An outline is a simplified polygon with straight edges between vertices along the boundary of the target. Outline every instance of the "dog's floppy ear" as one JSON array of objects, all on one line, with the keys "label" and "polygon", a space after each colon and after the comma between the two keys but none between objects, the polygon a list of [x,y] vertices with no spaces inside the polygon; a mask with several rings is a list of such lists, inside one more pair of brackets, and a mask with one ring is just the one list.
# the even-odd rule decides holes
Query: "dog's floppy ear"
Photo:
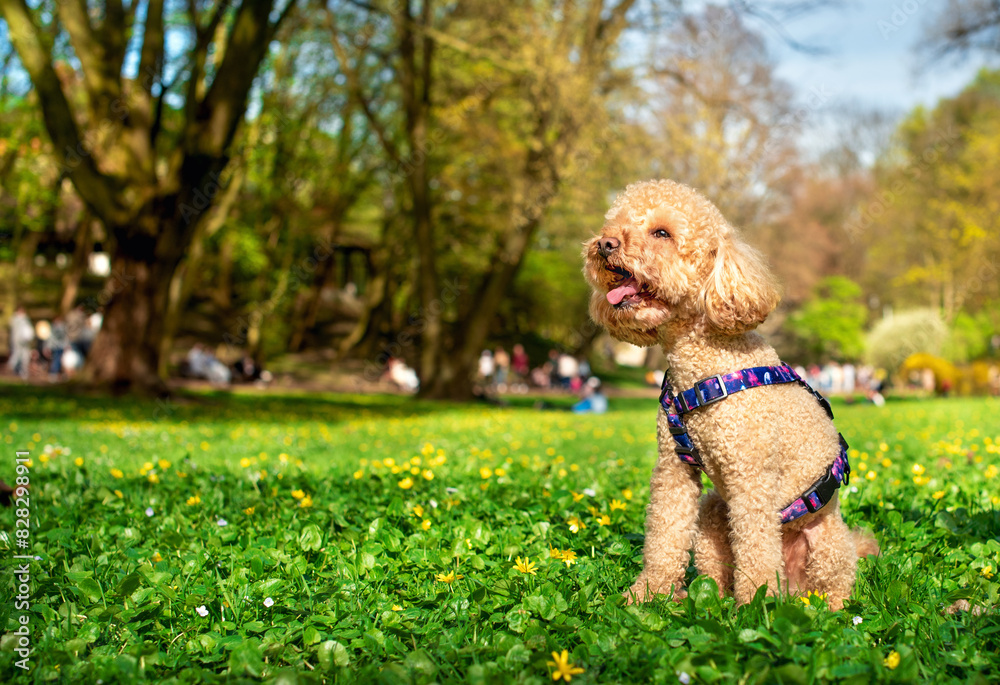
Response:
[{"label": "dog's floppy ear", "polygon": [[775,279],[761,254],[741,240],[731,229],[722,238],[716,252],[714,262],[700,293],[699,303],[708,326],[724,333],[736,334],[754,328],[763,321],[778,303],[780,296]]}]

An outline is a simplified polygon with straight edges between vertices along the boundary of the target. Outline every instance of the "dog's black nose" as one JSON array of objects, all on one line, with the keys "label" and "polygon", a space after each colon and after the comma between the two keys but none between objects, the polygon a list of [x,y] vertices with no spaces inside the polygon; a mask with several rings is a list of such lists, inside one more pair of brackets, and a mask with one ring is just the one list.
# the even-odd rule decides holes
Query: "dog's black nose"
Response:
[{"label": "dog's black nose", "polygon": [[620,247],[620,242],[617,238],[611,237],[602,237],[598,242],[598,251],[601,256],[607,258],[616,250]]}]

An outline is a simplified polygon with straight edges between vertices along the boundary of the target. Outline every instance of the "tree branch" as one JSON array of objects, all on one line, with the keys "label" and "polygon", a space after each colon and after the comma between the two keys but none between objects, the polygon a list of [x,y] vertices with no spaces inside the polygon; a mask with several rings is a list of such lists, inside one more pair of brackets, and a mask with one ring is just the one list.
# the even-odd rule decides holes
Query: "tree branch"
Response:
[{"label": "tree branch", "polygon": [[101,220],[114,224],[124,222],[127,218],[126,210],[117,197],[115,181],[98,170],[88,147],[84,145],[72,111],[53,67],[50,51],[41,40],[41,32],[25,0],[0,0],[0,10],[7,22],[10,38],[19,55],[22,64],[30,76],[38,97],[46,127],[53,144],[56,159],[70,177],[81,197]]},{"label": "tree branch", "polygon": [[402,161],[398,148],[388,135],[383,125],[377,118],[371,108],[369,99],[365,95],[358,72],[351,66],[349,58],[340,40],[333,16],[329,9],[326,9],[326,20],[330,33],[332,46],[336,57],[345,76],[349,90],[356,100],[386,153],[394,164],[399,165]]}]

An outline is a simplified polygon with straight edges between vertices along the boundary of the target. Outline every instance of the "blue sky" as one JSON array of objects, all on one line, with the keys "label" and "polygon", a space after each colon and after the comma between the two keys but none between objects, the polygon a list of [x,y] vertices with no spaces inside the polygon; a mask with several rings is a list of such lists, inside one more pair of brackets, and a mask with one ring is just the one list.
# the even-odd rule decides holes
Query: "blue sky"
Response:
[{"label": "blue sky", "polygon": [[785,24],[790,35],[799,42],[829,48],[829,53],[822,56],[811,56],[794,51],[771,30],[763,29],[770,38],[773,52],[778,61],[778,74],[802,93],[814,86],[821,86],[832,93],[830,105],[853,102],[902,114],[919,104],[932,106],[940,98],[954,95],[962,89],[987,62],[986,56],[977,55],[959,64],[940,61],[928,64],[926,58],[917,55],[914,49],[919,42],[926,24],[936,19],[944,3],[939,0],[853,0],[844,9],[818,12]]}]

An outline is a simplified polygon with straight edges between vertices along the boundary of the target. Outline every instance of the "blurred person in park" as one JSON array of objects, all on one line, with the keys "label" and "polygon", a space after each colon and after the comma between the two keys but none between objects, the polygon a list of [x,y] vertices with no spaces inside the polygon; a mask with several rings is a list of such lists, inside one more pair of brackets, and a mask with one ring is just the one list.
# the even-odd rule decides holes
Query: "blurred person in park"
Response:
[{"label": "blurred person in park", "polygon": [[580,401],[573,405],[572,410],[575,413],[587,413],[602,414],[606,412],[608,408],[608,402],[606,397],[601,390],[601,381],[596,377],[590,377],[582,386],[581,392],[582,397]]},{"label": "blurred person in park", "polygon": [[35,337],[35,351],[37,352],[39,360],[43,360],[48,359],[48,341],[51,334],[51,326],[50,322],[44,319],[39,319],[34,323]]},{"label": "blurred person in park", "polygon": [[512,369],[514,373],[522,382],[527,380],[530,372],[530,360],[523,346],[519,343],[514,345],[512,357]]},{"label": "blurred person in park", "polygon": [[482,351],[478,363],[478,376],[487,386],[492,385],[495,372],[495,361],[492,352],[487,349]]},{"label": "blurred person in park", "polygon": [[557,387],[562,383],[559,375],[559,361],[560,357],[559,352],[555,349],[550,349],[548,356],[548,368],[550,383],[547,387]]},{"label": "blurred person in park", "polygon": [[186,375],[207,380],[215,385],[226,385],[230,383],[232,374],[228,367],[215,357],[215,355],[200,343],[195,343],[190,350],[186,358]]},{"label": "blurred person in park", "polygon": [[506,351],[502,346],[498,346],[493,354],[495,369],[495,384],[498,391],[502,392],[506,391],[511,361],[510,357]]},{"label": "blurred person in park", "polygon": [[412,368],[408,367],[402,359],[391,357],[387,363],[387,367],[384,377],[403,391],[410,393],[416,392],[419,388],[419,379],[416,373]]},{"label": "blurred person in park", "polygon": [[61,316],[56,316],[52,323],[51,332],[48,343],[49,353],[51,360],[51,364],[49,370],[50,380],[57,380],[61,375],[63,370],[62,361],[65,350],[69,344],[69,341],[64,318]]},{"label": "blurred person in park", "polygon": [[82,305],[78,305],[66,315],[66,327],[69,344],[72,349],[78,354],[81,360],[87,357],[93,338],[89,330],[89,319]]},{"label": "blurred person in park", "polygon": [[530,376],[532,384],[539,388],[546,389],[552,387],[553,367],[552,363],[547,361],[543,365],[532,370]]},{"label": "blurred person in park", "polygon": [[842,392],[846,394],[852,394],[855,392],[856,384],[856,369],[854,365],[849,363],[847,363],[842,366]]},{"label": "blurred person in park", "polygon": [[561,386],[565,389],[571,389],[574,379],[578,378],[579,374],[579,363],[576,358],[566,352],[558,356],[557,371]]},{"label": "blurred person in park", "polygon": [[28,379],[33,344],[35,337],[35,330],[23,306],[18,306],[11,320],[10,338],[11,354],[8,364],[10,370],[24,380]]}]

